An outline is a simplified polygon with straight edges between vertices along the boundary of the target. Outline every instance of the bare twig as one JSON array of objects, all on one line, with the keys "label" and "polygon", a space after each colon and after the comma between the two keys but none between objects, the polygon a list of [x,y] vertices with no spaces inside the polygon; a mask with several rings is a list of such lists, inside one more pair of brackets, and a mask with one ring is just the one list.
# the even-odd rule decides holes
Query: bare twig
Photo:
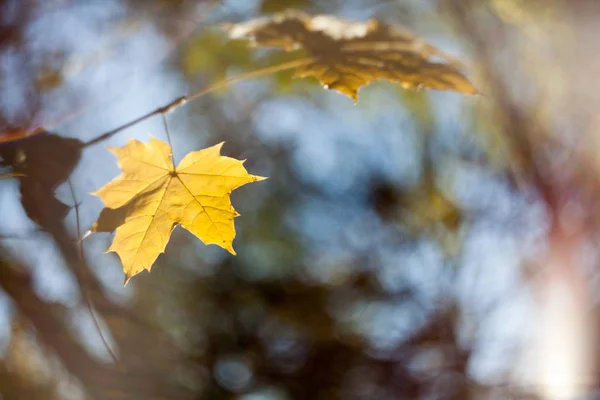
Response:
[{"label": "bare twig", "polygon": [[84,148],[108,139],[120,132],[156,115],[168,113],[181,106],[200,97],[226,87],[231,84],[237,82],[267,75],[277,72],[291,69],[306,65],[314,61],[313,58],[303,58],[263,68],[253,71],[235,76],[215,83],[188,96],[182,96],[172,101],[166,105],[158,108],[132,121],[110,131],[100,135],[84,144]]},{"label": "bare twig", "polygon": [[[88,308],[94,324],[97,330],[103,344],[115,363],[120,363],[114,352],[108,343],[101,328],[95,311],[93,306],[91,297],[85,279],[81,281],[81,289],[84,299]],[[73,185],[71,180],[69,177],[68,183],[73,201],[76,219],[76,228],[80,260],[80,268],[86,268],[84,255],[83,242],[81,239],[80,220],[79,209],[80,204],[77,202]]]}]

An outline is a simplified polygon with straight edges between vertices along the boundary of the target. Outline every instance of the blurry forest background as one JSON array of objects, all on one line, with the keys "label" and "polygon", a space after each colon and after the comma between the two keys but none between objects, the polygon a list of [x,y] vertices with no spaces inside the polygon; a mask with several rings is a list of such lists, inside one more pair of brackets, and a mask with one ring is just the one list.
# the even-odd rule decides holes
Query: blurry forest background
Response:
[{"label": "blurry forest background", "polygon": [[[0,9],[0,174],[27,173],[0,179],[0,399],[232,399],[255,400],[322,399],[564,399],[593,397],[597,386],[595,336],[598,284],[600,79],[600,2],[579,0],[194,0],[1,0]],[[239,83],[173,111],[168,117],[176,157],[225,140],[223,154],[245,160],[250,172],[270,179],[235,191],[231,200],[242,216],[236,219],[235,258],[217,246],[205,246],[185,230],[178,228],[150,274],[139,274],[123,289],[123,274],[116,254],[103,254],[112,238],[106,234],[94,234],[83,242],[85,260],[80,259],[78,240],[97,217],[103,203],[90,194],[120,173],[108,146],[122,146],[132,137],[146,142],[149,134],[164,139],[161,117],[151,118],[102,142],[82,148],[82,144],[172,100],[221,79],[291,59],[295,55],[249,47],[245,42],[228,40],[218,25],[263,16],[289,8],[359,20],[375,17],[406,28],[469,65],[467,73],[484,97],[444,92],[410,92],[383,80],[362,89],[357,103],[310,80],[292,80],[290,71]]]}]

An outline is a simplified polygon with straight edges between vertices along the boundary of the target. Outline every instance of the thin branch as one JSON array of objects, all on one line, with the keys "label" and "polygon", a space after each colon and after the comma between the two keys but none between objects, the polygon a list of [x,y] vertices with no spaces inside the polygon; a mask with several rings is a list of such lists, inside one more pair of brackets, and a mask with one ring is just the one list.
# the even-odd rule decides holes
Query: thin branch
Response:
[{"label": "thin branch", "polygon": [[[99,335],[103,344],[107,350],[114,362],[118,364],[119,360],[108,343],[101,328],[95,311],[92,302],[87,285],[86,281],[82,279],[82,293],[96,329],[97,329]],[[76,199],[74,188],[71,180],[69,177],[68,182],[74,205],[76,220],[76,229],[78,241],[80,264],[80,268],[85,268],[85,260],[84,255],[83,242],[81,239],[79,204]]]},{"label": "thin branch", "polygon": [[183,96],[176,99],[164,106],[156,109],[132,121],[110,131],[100,135],[84,144],[84,148],[108,139],[118,133],[139,123],[156,115],[168,113],[181,106],[202,96],[226,87],[231,84],[237,82],[267,75],[277,72],[292,69],[309,64],[315,60],[309,57],[286,62],[272,66],[270,66],[246,73],[235,76],[215,83],[188,96]]}]

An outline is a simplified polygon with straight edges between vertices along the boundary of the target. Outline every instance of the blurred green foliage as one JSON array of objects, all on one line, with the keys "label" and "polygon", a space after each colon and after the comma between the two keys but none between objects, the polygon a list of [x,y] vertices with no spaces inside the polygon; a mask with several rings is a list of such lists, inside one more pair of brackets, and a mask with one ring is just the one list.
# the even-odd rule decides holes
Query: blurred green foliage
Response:
[{"label": "blurred green foliage", "polygon": [[233,68],[253,68],[253,59],[252,50],[245,41],[231,41],[221,32],[215,29],[207,29],[202,31],[186,43],[181,50],[181,61],[182,71],[189,77],[193,77],[199,74],[205,74],[207,79],[211,81],[221,80],[227,75],[227,71]]}]

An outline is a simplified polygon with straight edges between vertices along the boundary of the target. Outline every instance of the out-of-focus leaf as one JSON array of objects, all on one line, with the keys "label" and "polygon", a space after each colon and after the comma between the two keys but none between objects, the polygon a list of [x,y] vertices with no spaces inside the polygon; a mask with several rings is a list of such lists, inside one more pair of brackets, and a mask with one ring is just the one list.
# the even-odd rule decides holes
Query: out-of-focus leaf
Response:
[{"label": "out-of-focus leaf", "polygon": [[[325,88],[335,90],[348,96],[357,101],[359,87],[381,78],[400,83],[403,88],[410,89],[424,88],[442,90],[451,90],[467,94],[478,94],[477,90],[459,70],[460,62],[406,31],[374,19],[363,22],[352,22],[334,16],[324,15],[312,16],[298,10],[290,10],[276,14],[270,19],[259,19],[237,24],[224,26],[232,39],[250,39],[256,46],[280,47],[288,51],[302,49],[306,51],[311,59],[306,65],[298,67],[295,76],[300,77],[316,77]],[[433,62],[432,57],[443,59],[445,63]]]},{"label": "out-of-focus leaf", "polygon": [[180,225],[195,235],[206,244],[216,244],[235,254],[232,245],[235,234],[233,219],[239,215],[232,206],[229,195],[231,191],[241,186],[264,178],[248,174],[241,161],[220,155],[222,143],[202,150],[189,153],[175,168],[171,160],[171,149],[169,145],[153,137],[147,144],[132,139],[124,147],[111,149],[118,159],[122,174],[94,193],[101,198],[108,210],[104,211],[92,228],[92,232],[116,230],[116,235],[108,251],[117,253],[121,259],[127,282],[134,275],[144,270],[150,270],[157,257],[164,251],[174,227]]},{"label": "out-of-focus leaf", "polygon": [[44,132],[30,136],[25,136],[25,139],[0,144],[0,156],[6,164],[12,166],[13,173],[17,175],[20,183],[21,201],[24,209],[29,218],[45,229],[54,226],[66,216],[70,208],[54,197],[54,192],[57,186],[65,181],[81,158],[82,142],[72,138],[64,138],[50,132]]}]

